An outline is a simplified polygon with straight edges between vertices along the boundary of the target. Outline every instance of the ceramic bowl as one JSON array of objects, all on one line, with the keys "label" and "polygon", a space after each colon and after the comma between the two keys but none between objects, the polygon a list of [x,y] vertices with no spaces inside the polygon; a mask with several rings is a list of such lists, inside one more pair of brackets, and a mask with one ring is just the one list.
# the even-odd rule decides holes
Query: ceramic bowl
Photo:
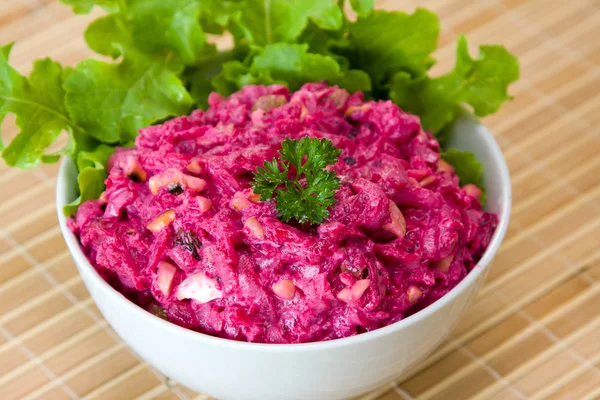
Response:
[{"label": "ceramic bowl", "polygon": [[511,185],[507,166],[498,145],[489,131],[471,116],[463,116],[455,125],[453,147],[474,152],[485,168],[484,180],[487,190],[486,210],[499,214],[499,224],[488,249],[476,267],[454,288],[438,301],[414,315],[384,328],[347,338],[308,344],[256,344],[218,338],[185,329],[154,316],[128,300],[104,281],[86,258],[76,238],[68,228],[61,210],[63,205],[75,199],[76,168],[71,159],[65,159],[62,163],[57,184],[57,209],[62,233],[83,280],[92,297],[105,318],[123,340],[142,358],[165,375],[190,388],[224,400],[330,400],[351,398],[375,389],[401,376],[428,356],[445,338],[467,308],[479,289],[506,232],[511,206]]}]

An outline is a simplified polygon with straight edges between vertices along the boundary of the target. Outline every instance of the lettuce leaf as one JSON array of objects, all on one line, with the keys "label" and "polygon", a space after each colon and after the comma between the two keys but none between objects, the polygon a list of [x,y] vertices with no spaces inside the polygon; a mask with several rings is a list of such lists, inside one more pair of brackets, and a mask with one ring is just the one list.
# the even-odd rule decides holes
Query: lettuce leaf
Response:
[{"label": "lettuce leaf", "polygon": [[200,3],[201,10],[200,19],[200,24],[205,32],[215,34],[222,34],[228,27],[231,19],[238,14],[244,0],[202,0]]},{"label": "lettuce leaf", "polygon": [[[78,13],[89,13],[96,5],[108,13],[91,23],[85,33],[86,42],[93,51],[118,61],[108,62],[88,59],[69,69],[49,59],[37,60],[29,77],[21,75],[7,63],[11,45],[0,47],[0,122],[7,113],[15,114],[19,132],[1,154],[9,165],[30,168],[41,162],[55,162],[65,153],[78,160],[81,198],[65,210],[72,213],[80,202],[100,194],[106,173],[102,164],[108,157],[108,149],[133,143],[139,128],[190,112],[193,105],[206,108],[208,94],[213,90],[228,95],[246,85],[280,83],[294,91],[307,81],[326,81],[353,91],[364,91],[366,97],[381,100],[391,99],[405,110],[417,114],[425,127],[443,140],[448,127],[465,103],[480,117],[495,112],[509,98],[507,87],[520,76],[516,59],[501,46],[481,46],[479,58],[471,58],[465,38],[459,39],[456,65],[450,73],[433,78],[426,74],[435,61],[430,54],[435,50],[440,27],[437,17],[429,11],[418,9],[413,13],[373,11],[373,0],[349,0],[359,19],[352,23],[343,13],[344,0],[60,0]],[[472,156],[450,154],[458,164],[462,181],[476,180],[479,167]],[[233,50],[219,51],[209,40],[207,33],[222,34],[228,31],[234,38]],[[48,150],[63,131],[71,138],[64,148],[51,154]]]},{"label": "lettuce leaf", "polygon": [[165,65],[158,62],[152,62],[141,58],[132,61],[126,60],[118,64],[89,59],[80,63],[64,82],[66,92],[65,105],[71,118],[91,136],[104,143],[123,143],[133,140],[137,135],[139,129],[166,118],[188,113],[191,109],[192,99],[175,72]]},{"label": "lettuce leaf", "polygon": [[361,17],[365,17],[369,15],[373,10],[374,4],[374,0],[350,0],[350,3],[354,11]]},{"label": "lettuce leaf", "polygon": [[115,58],[126,52],[144,55],[149,58],[185,65],[195,64],[202,55],[202,51],[206,44],[206,36],[199,22],[203,3],[199,0],[128,0],[119,2],[119,7],[115,9],[111,13],[92,22],[85,33],[86,42],[91,49],[101,54]]},{"label": "lettuce leaf", "polygon": [[74,214],[79,206],[85,201],[98,198],[105,188],[104,182],[107,177],[107,172],[105,168],[109,158],[115,151],[114,147],[101,144],[92,151],[82,151],[78,153],[76,160],[79,172],[77,179],[80,196],[72,202],[64,206],[63,211],[66,215]]},{"label": "lettuce leaf", "polygon": [[352,91],[370,91],[371,85],[369,77],[364,71],[352,70],[342,72],[340,66],[333,57],[310,53],[308,44],[297,44],[277,43],[272,45],[268,45],[252,59],[250,66],[245,66],[241,61],[232,61],[224,64],[222,72],[213,79],[213,87],[222,94],[228,95],[242,87],[249,84],[268,84],[279,83],[288,86],[292,91],[297,89],[304,83],[324,80],[348,89]]},{"label": "lettuce leaf", "polygon": [[[20,131],[7,147],[3,150],[2,155],[8,165],[23,168],[30,168],[39,164],[42,160],[55,162],[58,158],[54,156],[44,156],[45,151],[57,140],[61,132],[79,129],[66,112],[64,105],[65,92],[62,87],[62,81],[69,71],[64,69],[57,63],[49,59],[38,60],[34,64],[33,70],[29,78],[22,76],[7,63],[12,44],[0,47],[0,122],[6,114],[11,113],[16,115],[16,123]],[[0,139],[0,150],[4,146]]]},{"label": "lettuce leaf", "polygon": [[86,14],[90,13],[94,6],[97,5],[109,11],[116,11],[118,8],[119,0],[59,0],[64,4],[72,7],[74,13],[79,14]]},{"label": "lettuce leaf", "polygon": [[363,70],[369,74],[374,84],[384,86],[391,76],[399,71],[405,71],[411,76],[419,76],[425,73],[435,62],[430,55],[436,49],[439,32],[439,22],[436,14],[424,9],[417,9],[412,15],[401,12],[374,11],[367,17],[362,17],[349,25],[349,41],[346,48],[339,48],[340,53],[348,58],[353,68]]},{"label": "lettuce leaf", "polygon": [[462,151],[452,148],[442,153],[442,158],[453,166],[456,174],[459,178],[459,184],[462,186],[469,184],[475,185],[481,189],[483,193],[480,199],[480,202],[483,206],[486,197],[485,188],[483,184],[483,166],[472,152]]},{"label": "lettuce leaf", "polygon": [[128,25],[131,30],[132,39],[143,52],[151,54],[159,54],[162,58],[173,57],[179,58],[183,64],[193,64],[198,58],[206,40],[202,27],[198,24],[201,9],[199,0],[129,0],[126,14]]},{"label": "lettuce leaf", "polygon": [[241,12],[236,16],[234,33],[239,41],[242,37],[252,44],[262,46],[279,42],[294,42],[306,27],[310,20],[322,29],[331,30],[338,30],[342,25],[343,13],[334,0],[246,0]]},{"label": "lettuce leaf", "polygon": [[442,128],[455,119],[460,110],[460,103],[466,103],[472,106],[475,114],[482,117],[496,112],[505,101],[511,98],[507,92],[508,86],[519,78],[519,68],[517,59],[501,46],[480,46],[480,56],[475,60],[470,56],[466,39],[462,37],[458,40],[456,64],[454,70],[449,73],[433,79],[423,76],[413,78],[408,73],[401,71],[396,74],[390,91],[390,98],[404,110],[419,115],[424,128],[434,133],[438,133]]}]

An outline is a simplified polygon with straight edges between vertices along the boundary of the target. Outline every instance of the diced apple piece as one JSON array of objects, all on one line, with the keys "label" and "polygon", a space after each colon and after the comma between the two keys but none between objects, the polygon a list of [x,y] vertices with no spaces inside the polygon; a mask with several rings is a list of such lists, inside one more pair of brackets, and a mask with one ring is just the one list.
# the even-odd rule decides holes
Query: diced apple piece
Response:
[{"label": "diced apple piece", "polygon": [[186,278],[177,288],[176,296],[178,300],[191,299],[196,301],[201,304],[207,303],[213,300],[224,297],[222,291],[218,289],[217,282],[213,279],[209,278],[201,271]]},{"label": "diced apple piece", "polygon": [[290,300],[294,298],[296,290],[296,287],[292,281],[288,279],[280,279],[277,283],[273,284],[272,289],[275,294],[280,298],[284,300]]},{"label": "diced apple piece", "polygon": [[406,223],[405,219],[403,215],[394,202],[390,199],[389,206],[390,216],[392,221],[389,223],[384,225],[383,229],[395,235],[399,238],[405,237],[406,231]]},{"label": "diced apple piece", "polygon": [[258,220],[258,219],[254,217],[251,217],[246,220],[244,227],[248,229],[253,236],[259,239],[264,239],[264,230],[262,225]]},{"label": "diced apple piece", "polygon": [[153,220],[147,224],[147,227],[150,231],[155,233],[160,231],[170,224],[175,219],[176,215],[173,210],[170,209],[165,211],[160,214]]},{"label": "diced apple piece", "polygon": [[422,291],[416,286],[412,285],[408,288],[407,292],[408,298],[411,303],[413,303],[417,301],[421,298],[422,294]]},{"label": "diced apple piece", "polygon": [[159,263],[157,273],[157,285],[162,294],[166,296],[170,294],[172,283],[177,270],[175,266],[170,263],[164,261]]}]

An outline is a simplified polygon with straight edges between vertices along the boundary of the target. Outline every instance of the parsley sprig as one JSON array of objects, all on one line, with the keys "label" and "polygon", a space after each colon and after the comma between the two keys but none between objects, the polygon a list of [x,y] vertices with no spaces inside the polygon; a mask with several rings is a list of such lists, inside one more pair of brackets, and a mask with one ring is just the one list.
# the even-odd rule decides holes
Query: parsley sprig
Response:
[{"label": "parsley sprig", "polygon": [[341,183],[334,172],[324,169],[329,165],[335,164],[340,156],[341,150],[335,147],[330,140],[313,138],[306,136],[297,141],[287,138],[283,141],[279,159],[275,158],[271,161],[265,161],[264,167],[260,167],[255,170],[253,188],[254,192],[261,195],[261,200],[266,201],[274,198],[281,219],[286,222],[294,219],[301,223],[322,223],[329,215],[328,208],[334,205],[336,201],[334,196]]}]

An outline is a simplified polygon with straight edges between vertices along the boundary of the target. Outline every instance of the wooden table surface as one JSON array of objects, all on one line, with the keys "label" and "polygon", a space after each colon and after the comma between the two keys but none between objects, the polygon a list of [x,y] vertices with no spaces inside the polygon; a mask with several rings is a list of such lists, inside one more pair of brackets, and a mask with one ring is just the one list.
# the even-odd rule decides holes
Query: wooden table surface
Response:
[{"label": "wooden table surface", "polygon": [[[379,7],[411,11],[421,5],[439,13],[443,26],[438,55],[440,72],[452,67],[456,36],[465,33],[473,44],[502,43],[521,58],[522,78],[511,90],[516,99],[484,121],[497,136],[509,164],[514,189],[514,209],[508,234],[489,274],[487,283],[458,327],[437,352],[409,376],[387,385],[365,399],[395,400],[400,399],[600,399],[600,129],[600,0],[394,0],[377,2]],[[54,195],[57,165],[22,171],[0,165],[0,399],[207,399],[171,381],[138,359],[114,334],[91,301],[61,238],[55,214]],[[55,0],[0,0],[0,44],[16,40],[11,62],[22,72],[30,72],[32,59],[48,56],[70,65],[89,55],[81,35],[89,21],[101,13],[77,17]],[[5,138],[15,135],[14,120],[8,117],[3,125]]]}]

